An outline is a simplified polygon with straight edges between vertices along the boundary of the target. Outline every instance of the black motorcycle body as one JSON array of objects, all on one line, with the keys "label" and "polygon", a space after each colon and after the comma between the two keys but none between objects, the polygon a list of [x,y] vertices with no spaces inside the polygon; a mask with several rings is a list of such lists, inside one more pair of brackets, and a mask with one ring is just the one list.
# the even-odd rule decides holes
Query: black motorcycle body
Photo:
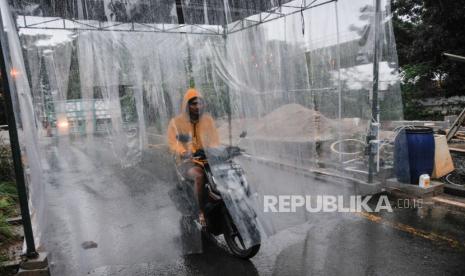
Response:
[{"label": "black motorcycle body", "polygon": [[[201,151],[193,155],[193,161],[203,168],[207,180],[206,181],[204,193],[204,200],[205,204],[204,211],[207,227],[203,228],[204,233],[216,236],[223,235],[228,246],[233,255],[245,259],[249,259],[256,255],[260,247],[261,237],[256,213],[253,207],[253,196],[251,192],[245,176],[244,171],[238,163],[234,162],[233,158],[241,154],[241,150],[237,147],[222,147],[220,148],[210,149],[205,152]],[[180,188],[189,194],[186,197],[192,200],[192,204],[196,204],[196,199],[194,195],[193,182],[184,178],[178,170],[177,172]]]}]

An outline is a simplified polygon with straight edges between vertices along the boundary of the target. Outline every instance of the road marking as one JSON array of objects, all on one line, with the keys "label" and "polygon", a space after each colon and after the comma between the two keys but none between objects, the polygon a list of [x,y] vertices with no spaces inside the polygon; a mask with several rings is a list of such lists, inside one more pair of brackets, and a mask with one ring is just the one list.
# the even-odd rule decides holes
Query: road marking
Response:
[{"label": "road marking", "polygon": [[450,246],[457,249],[465,249],[465,244],[458,241],[452,238],[444,236],[434,233],[418,229],[408,225],[396,222],[392,222],[385,219],[379,216],[365,212],[358,213],[358,215],[371,221],[377,223],[388,226],[401,231],[417,236],[433,241],[444,242]]}]

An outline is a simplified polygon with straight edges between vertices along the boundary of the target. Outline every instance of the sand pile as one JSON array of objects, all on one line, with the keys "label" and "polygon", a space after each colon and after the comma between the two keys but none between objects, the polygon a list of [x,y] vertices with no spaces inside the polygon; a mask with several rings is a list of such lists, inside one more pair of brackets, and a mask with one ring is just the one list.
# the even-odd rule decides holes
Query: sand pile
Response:
[{"label": "sand pile", "polygon": [[[333,129],[337,127],[337,122],[322,115],[320,112],[312,110],[298,104],[287,104],[278,108],[261,118],[257,119],[248,118],[246,119],[237,119],[232,121],[233,130],[232,135],[234,139],[239,135],[241,131],[246,130],[249,138],[255,138],[278,139],[282,138],[291,139],[296,139],[303,138],[306,140],[314,138],[321,139],[330,135]],[[228,135],[228,127],[227,122],[223,121],[219,123],[219,131],[222,140],[227,139]]]},{"label": "sand pile", "polygon": [[330,134],[332,128],[334,127],[335,123],[321,114],[320,112],[312,110],[298,104],[288,104],[282,106],[263,117],[257,123],[254,134],[257,136],[274,137],[278,138],[289,137],[313,137],[316,135],[326,135]]}]

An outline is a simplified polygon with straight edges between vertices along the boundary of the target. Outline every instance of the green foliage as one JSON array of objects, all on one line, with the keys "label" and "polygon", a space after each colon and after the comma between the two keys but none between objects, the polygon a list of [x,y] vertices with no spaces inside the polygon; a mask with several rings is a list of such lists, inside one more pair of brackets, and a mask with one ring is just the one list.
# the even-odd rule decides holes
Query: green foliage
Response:
[{"label": "green foliage", "polygon": [[[14,180],[14,172],[10,145],[0,138],[0,245],[4,244],[10,241],[15,236],[12,232],[11,227],[6,220],[9,217],[17,215],[17,200],[18,200],[16,188]],[[2,252],[0,247],[0,262],[8,259],[7,255]]]},{"label": "green foliage", "polygon": [[[205,99],[207,104],[207,110],[213,117],[217,118],[222,117],[226,117],[230,110],[230,101],[229,97],[228,88],[225,82],[220,79],[222,78],[217,78],[215,83],[212,81],[215,79],[212,61],[208,58],[205,63],[207,65],[199,70],[205,73],[205,77],[206,81],[201,84],[198,84],[197,87]],[[190,55],[190,51],[188,51],[188,60],[187,73],[189,77],[189,84],[191,88],[195,88],[196,85],[192,76],[192,67]],[[184,91],[181,93],[184,94]]]},{"label": "green foliage", "polygon": [[189,88],[195,88],[195,81],[193,77],[191,76],[189,79]]},{"label": "green foliage", "polygon": [[45,65],[45,61],[43,57],[41,57],[40,60],[40,66],[41,66],[39,78],[40,88],[42,94],[43,94],[45,106],[44,107],[44,111],[47,117],[47,121],[50,123],[54,122],[56,118],[55,117],[55,109],[53,97],[51,91],[50,83],[49,79]]},{"label": "green foliage", "polygon": [[[3,262],[5,262],[9,260],[7,255],[1,252],[0,253],[0,263]],[[0,272],[3,272],[3,269],[5,268],[1,267],[0,268]]]},{"label": "green foliage", "polygon": [[186,73],[189,79],[189,87],[191,88],[195,88],[195,81],[193,76],[192,59],[190,47],[187,47],[187,52],[186,69]]},{"label": "green foliage", "polygon": [[120,86],[120,91],[119,91],[122,116],[123,122],[126,123],[133,123],[137,122],[138,118],[135,98],[134,97],[134,92],[131,87],[125,86]]},{"label": "green foliage", "polygon": [[17,192],[15,182],[7,181],[5,182],[0,182],[0,196],[6,196],[12,199],[16,199],[17,197]]},{"label": "green foliage", "polygon": [[201,91],[208,105],[207,108],[210,114],[216,118],[220,117],[224,117],[228,114],[229,110],[229,96],[227,92],[227,89],[225,85],[221,85],[220,89],[216,89],[213,84],[205,84],[200,87],[200,91]]},{"label": "green foliage", "polygon": [[412,65],[408,64],[401,69],[402,79],[401,88],[404,105],[404,118],[408,120],[423,119],[428,119],[428,114],[425,110],[420,104],[418,100],[429,95],[427,91],[421,88],[429,83],[428,79],[425,77],[428,73],[430,66],[429,64],[421,63]]},{"label": "green foliage", "polygon": [[396,38],[399,63],[403,76],[402,90],[404,98],[405,115],[406,119],[431,119],[434,114],[422,111],[416,102],[420,99],[426,97],[447,97],[465,94],[465,64],[447,59],[441,55],[445,52],[465,56],[465,32],[463,14],[465,14],[465,5],[462,1],[412,0],[393,0],[392,5],[394,30]]},{"label": "green foliage", "polygon": [[77,41],[76,39],[73,43],[73,47],[72,51],[69,78],[67,93],[67,99],[78,99],[82,98],[81,93],[81,85],[80,80],[79,65],[77,49]]},{"label": "green foliage", "polygon": [[6,125],[7,123],[7,117],[5,106],[5,101],[4,96],[2,91],[0,91],[0,125]]},{"label": "green foliage", "polygon": [[0,181],[6,181],[13,180],[14,178],[14,171],[10,145],[6,144],[3,140],[4,139],[0,138]]},{"label": "green foliage", "polygon": [[18,212],[17,209],[17,203],[18,199],[17,194],[16,187],[14,182],[0,182],[0,240],[5,239],[9,239],[13,238],[13,234],[11,230],[11,226],[7,223],[6,219],[9,217],[16,216]]},{"label": "green foliage", "polygon": [[2,237],[4,239],[9,239],[13,238],[13,234],[11,230],[11,226],[7,224],[6,217],[0,214],[0,237]]}]

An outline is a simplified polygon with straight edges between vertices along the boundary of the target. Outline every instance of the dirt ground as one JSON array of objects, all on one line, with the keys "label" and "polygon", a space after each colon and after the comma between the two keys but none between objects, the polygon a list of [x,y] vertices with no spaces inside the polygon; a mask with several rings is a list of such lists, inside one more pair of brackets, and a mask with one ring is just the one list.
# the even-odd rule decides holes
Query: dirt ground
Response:
[{"label": "dirt ground", "polygon": [[19,263],[21,259],[21,256],[23,244],[23,230],[22,225],[11,225],[9,228],[12,234],[8,237],[0,235],[0,256],[1,254],[0,263],[0,275],[15,275],[16,269],[8,266],[14,263]]}]

